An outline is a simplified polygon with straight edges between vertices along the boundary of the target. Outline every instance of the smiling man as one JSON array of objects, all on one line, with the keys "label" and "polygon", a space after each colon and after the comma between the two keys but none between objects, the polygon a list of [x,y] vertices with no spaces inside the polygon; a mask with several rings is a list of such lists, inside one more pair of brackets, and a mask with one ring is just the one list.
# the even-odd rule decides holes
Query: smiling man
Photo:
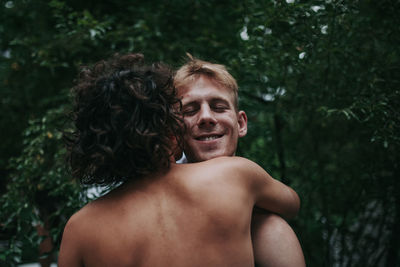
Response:
[{"label": "smiling man", "polygon": [[[174,83],[182,102],[182,110],[186,127],[186,132],[184,138],[184,151],[188,162],[192,163],[204,161],[222,156],[234,156],[236,151],[239,137],[245,136],[247,132],[247,117],[245,112],[238,109],[238,87],[235,80],[228,72],[224,66],[196,59],[189,55],[189,61],[178,70],[174,79]],[[274,214],[254,210],[252,220],[252,239],[255,262],[256,266],[272,266],[276,267],[305,266],[304,258],[300,244],[294,232],[284,219]]]},{"label": "smiling man", "polygon": [[[179,94],[182,99],[184,119],[188,130],[185,139],[185,153],[189,162],[198,162],[221,156],[234,155],[237,147],[238,138],[246,135],[247,131],[247,118],[245,112],[237,110],[236,97],[237,91],[230,91],[219,85],[218,82],[205,75],[201,75],[196,77],[190,82],[179,90]],[[235,83],[224,85],[235,88]]]}]

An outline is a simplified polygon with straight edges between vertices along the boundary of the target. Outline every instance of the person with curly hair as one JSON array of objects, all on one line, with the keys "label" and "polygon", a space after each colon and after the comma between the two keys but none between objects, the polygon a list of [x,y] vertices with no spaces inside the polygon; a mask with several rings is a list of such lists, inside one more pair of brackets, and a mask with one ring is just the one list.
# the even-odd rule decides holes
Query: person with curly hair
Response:
[{"label": "person with curly hair", "polygon": [[175,164],[175,158],[181,152],[179,147],[184,129],[181,113],[181,104],[174,89],[171,70],[161,63],[146,65],[141,54],[129,54],[102,61],[89,68],[83,69],[73,90],[75,101],[72,116],[76,131],[66,137],[69,161],[73,175],[84,183],[105,185],[120,184],[116,189],[86,205],[69,219],[64,229],[58,261],[58,267],[94,266],[254,266],[250,229],[253,206],[290,217],[295,216],[299,208],[299,198],[293,190],[273,178],[254,162],[238,157],[220,157],[199,163],[187,164]]}]

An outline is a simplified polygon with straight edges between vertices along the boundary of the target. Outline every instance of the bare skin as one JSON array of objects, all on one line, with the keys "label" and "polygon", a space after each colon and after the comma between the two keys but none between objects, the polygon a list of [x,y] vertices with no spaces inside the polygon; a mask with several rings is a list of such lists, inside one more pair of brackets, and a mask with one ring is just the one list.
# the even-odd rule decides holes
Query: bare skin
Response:
[{"label": "bare skin", "polygon": [[297,266],[295,267],[305,266],[305,262],[303,252],[297,237],[290,225],[281,217],[275,214],[263,211],[257,210],[253,212],[251,227],[252,240],[254,251],[254,255],[256,266],[271,267],[284,267]]},{"label": "bare skin", "polygon": [[289,217],[295,216],[299,208],[299,198],[293,190],[271,177],[256,164],[246,159],[235,157],[222,157],[205,162],[193,164],[171,164],[171,168],[164,173],[153,174],[142,180],[128,183],[87,205],[70,218],[65,229],[60,251],[58,266],[62,267],[87,266],[249,266],[254,266],[250,229],[253,205]]},{"label": "bare skin", "polygon": [[[244,111],[240,111],[236,110],[235,105],[234,95],[231,90],[221,86],[212,79],[202,75],[193,81],[178,89],[178,93],[182,100],[183,105],[182,109],[187,130],[185,136],[185,153],[189,162],[198,162],[207,160],[222,156],[233,156],[236,150],[238,139],[246,135],[247,131],[247,117]],[[253,216],[252,227],[252,238],[254,253],[254,260],[257,266],[270,267],[301,267],[306,265],[301,247],[296,235],[292,229],[282,217],[272,213],[274,211],[268,210],[271,212],[255,212]]]}]

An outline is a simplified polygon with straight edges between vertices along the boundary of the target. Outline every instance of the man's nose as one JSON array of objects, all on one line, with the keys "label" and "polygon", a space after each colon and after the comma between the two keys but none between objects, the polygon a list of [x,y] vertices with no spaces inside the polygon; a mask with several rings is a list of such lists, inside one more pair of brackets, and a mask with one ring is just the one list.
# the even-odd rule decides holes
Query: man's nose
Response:
[{"label": "man's nose", "polygon": [[216,124],[216,122],[217,122],[213,112],[209,106],[207,105],[203,106],[202,105],[199,115],[199,119],[198,123],[200,127],[203,126],[211,126]]}]

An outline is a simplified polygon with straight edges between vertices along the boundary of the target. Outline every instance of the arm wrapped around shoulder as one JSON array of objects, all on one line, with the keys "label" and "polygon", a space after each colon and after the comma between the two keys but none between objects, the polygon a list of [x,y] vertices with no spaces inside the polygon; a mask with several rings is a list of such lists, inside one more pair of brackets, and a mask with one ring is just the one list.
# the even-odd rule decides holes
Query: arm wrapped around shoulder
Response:
[{"label": "arm wrapped around shoulder", "polygon": [[300,208],[300,199],[296,192],[292,188],[273,178],[262,168],[257,164],[249,160],[239,157],[235,157],[237,171],[240,173],[243,178],[243,183],[248,186],[249,192],[254,198],[255,207],[256,206],[260,208],[277,214],[288,219],[296,216]]}]

